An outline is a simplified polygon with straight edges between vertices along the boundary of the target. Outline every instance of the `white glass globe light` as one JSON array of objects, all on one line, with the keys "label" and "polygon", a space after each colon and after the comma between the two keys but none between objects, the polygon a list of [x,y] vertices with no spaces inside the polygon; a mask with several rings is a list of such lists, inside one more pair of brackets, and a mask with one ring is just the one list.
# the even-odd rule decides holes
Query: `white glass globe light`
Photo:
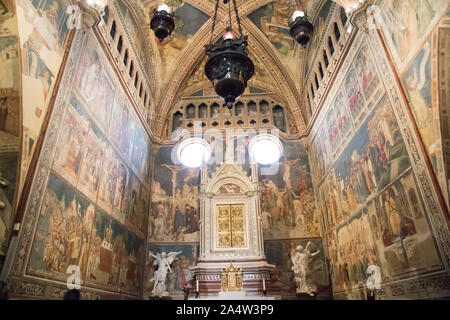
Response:
[{"label": "white glass globe light", "polygon": [[171,11],[170,7],[166,4],[162,4],[158,6],[157,11],[161,12],[162,11],[166,11],[168,13],[172,12]]},{"label": "white glass globe light", "polygon": [[203,163],[208,161],[211,155],[211,149],[209,145],[205,140],[198,138],[189,138],[182,141],[178,147],[177,152],[177,156],[180,162],[187,167],[194,168],[200,167]]},{"label": "white glass globe light", "polygon": [[299,17],[305,17],[305,12],[302,10],[298,10],[294,11],[294,12],[292,16],[292,20],[294,21]]},{"label": "white glass globe light", "polygon": [[266,134],[262,134],[255,137],[251,140],[249,145],[250,149],[250,153],[256,162],[262,165],[268,165],[274,163],[278,161],[282,155],[283,149],[282,145],[279,139],[272,135]]}]

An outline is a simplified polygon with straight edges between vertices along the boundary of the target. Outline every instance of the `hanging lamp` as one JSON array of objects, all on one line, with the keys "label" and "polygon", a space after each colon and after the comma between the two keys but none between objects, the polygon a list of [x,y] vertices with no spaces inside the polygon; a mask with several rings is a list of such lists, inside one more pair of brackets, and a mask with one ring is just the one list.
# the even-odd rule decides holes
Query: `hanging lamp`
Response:
[{"label": "hanging lamp", "polygon": [[[228,108],[231,109],[234,103],[243,93],[247,85],[248,80],[254,75],[254,65],[252,61],[248,56],[248,36],[243,35],[237,7],[236,0],[223,0],[223,3],[229,5],[229,17],[228,26],[224,35],[216,42],[212,43],[219,5],[221,0],[217,0],[215,10],[211,33],[210,42],[205,48],[208,59],[205,65],[205,74],[212,83],[217,94],[224,99]],[[231,2],[233,3],[239,32],[239,37],[235,36],[232,29],[231,8]]]},{"label": "hanging lamp", "polygon": [[[305,48],[310,41],[311,40],[314,29],[313,25],[309,21],[306,13],[303,6],[302,2],[299,0],[295,0],[296,7],[288,23],[290,36],[300,45]],[[291,0],[290,0],[289,5],[289,13],[291,6]]]}]

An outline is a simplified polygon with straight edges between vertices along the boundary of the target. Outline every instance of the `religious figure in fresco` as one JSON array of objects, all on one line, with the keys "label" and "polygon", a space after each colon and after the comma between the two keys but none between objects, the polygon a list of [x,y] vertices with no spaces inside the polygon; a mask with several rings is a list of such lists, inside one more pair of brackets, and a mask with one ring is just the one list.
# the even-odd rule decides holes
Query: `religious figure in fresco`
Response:
[{"label": "religious figure in fresco", "polygon": [[431,93],[430,84],[426,82],[430,80],[430,43],[426,43],[421,55],[408,71],[404,79],[407,88],[407,92],[410,99],[412,109],[416,122],[425,145],[430,155],[434,158],[436,155],[433,147],[436,142],[436,135],[433,124],[433,109],[431,101]]}]

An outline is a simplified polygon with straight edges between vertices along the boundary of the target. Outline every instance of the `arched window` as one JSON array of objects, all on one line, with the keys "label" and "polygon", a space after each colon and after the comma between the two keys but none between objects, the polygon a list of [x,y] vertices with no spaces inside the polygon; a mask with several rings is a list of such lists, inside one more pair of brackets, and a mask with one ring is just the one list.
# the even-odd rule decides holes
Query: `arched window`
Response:
[{"label": "arched window", "polygon": [[115,21],[113,21],[112,26],[110,31],[110,35],[112,38],[113,39],[115,38],[116,32],[116,25]]},{"label": "arched window", "polygon": [[134,70],[134,66],[133,61],[131,61],[129,71],[129,76],[132,77]]},{"label": "arched window", "polygon": [[239,101],[239,102],[235,104],[235,116],[239,117],[244,116],[244,105],[243,103]]},{"label": "arched window", "polygon": [[329,37],[328,40],[328,44],[331,55],[333,55],[335,50],[334,47],[331,37]]},{"label": "arched window", "polygon": [[127,48],[125,51],[123,62],[125,66],[128,62],[129,57],[128,50]]},{"label": "arched window", "polygon": [[109,8],[107,5],[104,9],[104,12],[103,19],[106,25],[108,23],[109,17]]},{"label": "arched window", "polygon": [[121,37],[120,35],[119,40],[117,46],[117,50],[120,54],[121,53],[123,45],[122,35]]},{"label": "arched window", "polygon": [[340,38],[341,34],[338,26],[336,22],[334,24],[334,32],[337,42]]},{"label": "arched window", "polygon": [[265,115],[269,113],[269,105],[267,101],[263,100],[259,103],[260,109],[260,114]]},{"label": "arched window", "polygon": [[172,125],[172,132],[181,127],[182,123],[183,115],[180,111],[177,111],[177,112],[173,114]]},{"label": "arched window", "polygon": [[280,131],[285,132],[286,132],[286,124],[285,115],[283,107],[276,105],[273,109],[273,118],[275,127],[277,127]]},{"label": "arched window", "polygon": [[325,64],[326,69],[327,68],[329,64],[328,56],[327,55],[326,50],[323,50],[323,56]]},{"label": "arched window", "polygon": [[187,119],[191,119],[195,118],[195,106],[193,104],[189,104],[186,109],[186,117]]},{"label": "arched window", "polygon": [[340,13],[340,18],[343,26],[345,26],[346,23],[348,18],[347,19],[347,15],[344,8],[342,7],[341,6]]},{"label": "arched window", "polygon": [[201,118],[207,118],[208,114],[207,116],[207,105],[203,103],[198,107],[198,117]]},{"label": "arched window", "polygon": [[216,118],[220,116],[220,107],[217,103],[213,103],[210,108],[211,118]]},{"label": "arched window", "polygon": [[257,105],[254,101],[251,101],[247,104],[248,116],[257,116]]}]

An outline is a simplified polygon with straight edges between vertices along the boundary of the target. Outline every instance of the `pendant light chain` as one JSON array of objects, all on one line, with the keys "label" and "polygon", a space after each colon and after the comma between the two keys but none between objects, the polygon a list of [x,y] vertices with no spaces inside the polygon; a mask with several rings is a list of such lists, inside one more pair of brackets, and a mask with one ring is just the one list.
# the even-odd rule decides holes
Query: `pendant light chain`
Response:
[{"label": "pendant light chain", "polygon": [[209,44],[211,45],[213,40],[213,36],[215,28],[215,27],[217,16],[219,5],[220,0],[217,0],[215,8],[214,16],[213,18],[212,29],[210,38],[210,42]]},{"label": "pendant light chain", "polygon": [[236,16],[237,24],[238,22],[238,27],[240,35],[241,38],[243,35],[241,24],[239,16],[237,7],[236,0],[232,0],[233,2],[235,12]]},{"label": "pendant light chain", "polygon": [[232,22],[231,7],[231,2],[228,2],[228,9],[229,19],[229,23],[230,31],[232,31]]}]

